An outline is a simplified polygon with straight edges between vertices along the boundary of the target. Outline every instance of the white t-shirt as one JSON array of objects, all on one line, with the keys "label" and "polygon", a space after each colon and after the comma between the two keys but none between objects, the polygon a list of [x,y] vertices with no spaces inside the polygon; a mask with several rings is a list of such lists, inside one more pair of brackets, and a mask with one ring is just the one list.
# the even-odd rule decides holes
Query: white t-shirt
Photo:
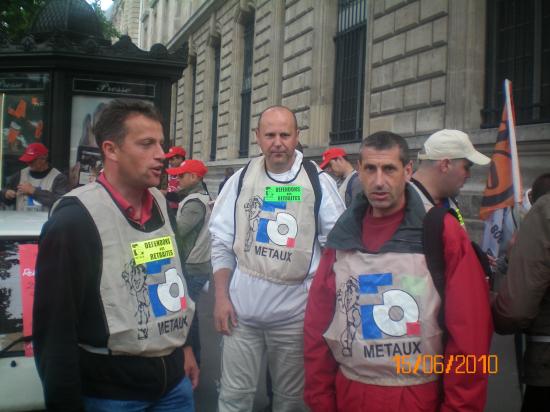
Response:
[{"label": "white t-shirt", "polygon": [[[304,283],[297,285],[288,285],[278,284],[250,275],[240,270],[233,251],[234,221],[234,213],[239,177],[243,169],[240,169],[227,181],[217,199],[211,216],[209,228],[212,239],[212,264],[214,273],[218,270],[224,268],[234,269],[229,289],[231,299],[238,317],[238,321],[253,327],[272,327],[295,323],[303,320],[309,287],[320,260],[321,247],[325,244],[327,236],[339,217],[345,211],[345,206],[339,194],[334,180],[324,172],[319,175],[322,196],[318,219],[319,233],[314,248],[314,252],[310,272]],[[303,157],[301,153],[297,151],[295,160],[290,170],[280,174],[269,173],[273,179],[279,181],[288,181],[298,173]]]}]

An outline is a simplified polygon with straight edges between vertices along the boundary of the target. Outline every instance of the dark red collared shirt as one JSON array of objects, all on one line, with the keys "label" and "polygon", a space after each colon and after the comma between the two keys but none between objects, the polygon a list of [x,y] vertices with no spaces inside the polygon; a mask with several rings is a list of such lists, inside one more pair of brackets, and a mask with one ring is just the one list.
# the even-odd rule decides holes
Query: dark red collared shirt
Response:
[{"label": "dark red collared shirt", "polygon": [[141,214],[138,218],[136,211],[126,199],[117,191],[115,187],[110,184],[105,177],[104,173],[102,173],[97,177],[97,182],[103,185],[113,198],[121,210],[123,211],[127,218],[137,223],[142,226],[152,217],[153,197],[147,188],[143,193],[142,200]]}]

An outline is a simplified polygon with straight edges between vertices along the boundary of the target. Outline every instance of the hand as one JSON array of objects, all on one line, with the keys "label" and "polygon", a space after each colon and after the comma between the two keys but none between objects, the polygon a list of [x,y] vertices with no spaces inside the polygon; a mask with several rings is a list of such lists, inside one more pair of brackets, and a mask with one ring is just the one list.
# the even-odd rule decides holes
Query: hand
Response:
[{"label": "hand", "polygon": [[187,346],[183,348],[184,352],[184,367],[185,375],[190,379],[192,384],[192,388],[195,389],[199,382],[200,370],[197,363],[191,346]]},{"label": "hand", "polygon": [[228,336],[231,335],[231,328],[237,326],[237,317],[233,306],[230,300],[227,296],[216,296],[215,302],[214,313],[214,317],[215,327],[218,332]]},{"label": "hand", "polygon": [[6,190],[4,195],[6,199],[13,200],[11,199],[15,199],[17,194],[14,190],[9,189],[7,190]]},{"label": "hand", "polygon": [[35,191],[35,187],[30,184],[31,183],[26,182],[24,183],[19,184],[17,188],[20,193],[31,196],[33,195]]}]

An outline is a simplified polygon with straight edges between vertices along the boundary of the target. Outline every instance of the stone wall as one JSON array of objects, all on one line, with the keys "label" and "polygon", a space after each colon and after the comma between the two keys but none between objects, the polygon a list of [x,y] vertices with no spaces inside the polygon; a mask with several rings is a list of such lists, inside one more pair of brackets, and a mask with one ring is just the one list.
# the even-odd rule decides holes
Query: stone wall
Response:
[{"label": "stone wall", "polygon": [[370,114],[370,133],[380,130],[391,130],[405,136],[410,136],[427,133],[445,127],[446,82],[448,47],[448,6],[446,0],[423,0],[405,1],[376,0],[374,4],[374,15],[371,53]]}]

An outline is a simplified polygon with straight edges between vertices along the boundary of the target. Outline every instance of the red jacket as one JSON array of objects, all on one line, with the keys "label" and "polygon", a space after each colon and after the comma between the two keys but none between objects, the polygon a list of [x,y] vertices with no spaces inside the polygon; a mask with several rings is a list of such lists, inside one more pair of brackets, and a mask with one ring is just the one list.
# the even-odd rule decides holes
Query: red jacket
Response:
[{"label": "red jacket", "polygon": [[[479,361],[476,374],[455,374],[456,368],[442,375],[440,380],[426,384],[401,387],[369,385],[350,380],[343,376],[322,335],[331,323],[335,307],[336,295],[335,275],[332,269],[335,259],[335,249],[325,249],[309,293],[304,325],[305,381],[305,400],[313,412],[336,411],[356,412],[429,411],[483,411],[486,402],[487,376],[479,372]],[[452,216],[445,217],[443,236],[446,267],[445,306],[445,320],[448,334],[445,349],[445,356],[459,354],[480,356],[488,354],[493,329],[490,311],[488,286],[482,269],[466,232]],[[443,391],[439,390],[442,382]]]}]

